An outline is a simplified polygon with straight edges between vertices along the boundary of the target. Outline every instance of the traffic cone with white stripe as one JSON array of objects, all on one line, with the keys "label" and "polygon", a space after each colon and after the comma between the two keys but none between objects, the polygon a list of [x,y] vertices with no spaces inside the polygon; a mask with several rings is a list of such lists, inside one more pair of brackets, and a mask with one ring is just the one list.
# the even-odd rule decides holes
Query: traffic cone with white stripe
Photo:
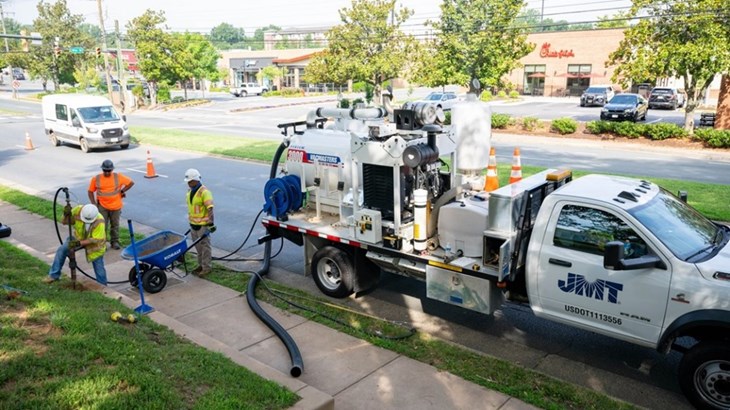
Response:
[{"label": "traffic cone with white stripe", "polygon": [[499,181],[497,171],[496,152],[494,147],[490,148],[489,160],[487,169],[487,173],[485,182],[484,191],[489,192],[493,191],[499,188]]},{"label": "traffic cone with white stripe", "polygon": [[510,176],[509,181],[510,184],[520,181],[522,178],[521,163],[519,147],[514,149],[512,167]]},{"label": "traffic cone with white stripe", "polygon": [[25,135],[25,150],[34,150],[35,148],[33,144],[30,136],[28,132],[26,132]]},{"label": "traffic cone with white stripe", "polygon": [[146,178],[153,178],[158,177],[158,176],[155,171],[154,165],[153,165],[151,157],[150,152],[151,151],[147,150],[147,171],[145,177]]}]

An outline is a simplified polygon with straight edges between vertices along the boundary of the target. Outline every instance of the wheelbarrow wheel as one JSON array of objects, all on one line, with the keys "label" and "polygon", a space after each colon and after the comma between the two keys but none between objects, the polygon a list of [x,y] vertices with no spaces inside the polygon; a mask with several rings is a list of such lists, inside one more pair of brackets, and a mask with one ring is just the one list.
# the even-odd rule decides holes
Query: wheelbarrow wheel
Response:
[{"label": "wheelbarrow wheel", "polygon": [[[137,287],[137,272],[135,267],[134,266],[130,269],[128,278],[131,286],[133,287]],[[151,269],[151,265],[148,264],[143,262],[141,262],[137,265],[139,265],[140,273],[142,276],[147,271]]]},{"label": "wheelbarrow wheel", "polygon": [[145,272],[142,277],[142,281],[143,289],[148,293],[152,294],[160,292],[165,286],[167,282],[167,277],[164,271],[161,269],[154,268]]}]

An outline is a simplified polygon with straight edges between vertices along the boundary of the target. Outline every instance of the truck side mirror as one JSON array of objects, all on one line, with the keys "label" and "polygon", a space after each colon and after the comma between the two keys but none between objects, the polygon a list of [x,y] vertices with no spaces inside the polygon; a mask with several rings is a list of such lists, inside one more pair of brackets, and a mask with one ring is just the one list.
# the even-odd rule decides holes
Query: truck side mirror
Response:
[{"label": "truck side mirror", "polygon": [[79,119],[77,118],[73,118],[72,121],[72,126],[79,128],[81,127],[81,124]]},{"label": "truck side mirror", "polygon": [[604,268],[611,270],[633,270],[650,268],[667,269],[666,265],[657,255],[644,255],[637,258],[625,259],[623,242],[619,241],[613,241],[605,243],[604,262]]},{"label": "truck side mirror", "polygon": [[126,115],[122,115],[122,117],[121,117],[124,122],[128,121],[127,120],[127,119]]},{"label": "truck side mirror", "polygon": [[604,259],[604,268],[611,270],[623,270],[622,268],[623,266],[621,262],[624,257],[624,246],[623,242],[619,241],[610,241],[605,244]]}]

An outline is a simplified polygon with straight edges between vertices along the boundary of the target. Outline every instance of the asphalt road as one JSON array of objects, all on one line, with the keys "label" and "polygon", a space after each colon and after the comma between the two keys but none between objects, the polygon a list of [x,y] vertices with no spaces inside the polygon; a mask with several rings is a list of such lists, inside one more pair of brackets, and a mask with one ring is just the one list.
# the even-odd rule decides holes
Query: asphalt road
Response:
[{"label": "asphalt road", "polygon": [[[346,299],[347,303],[383,317],[412,323],[420,329],[454,342],[596,390],[647,408],[687,408],[686,402],[680,395],[674,378],[678,355],[662,356],[651,350],[576,329],[535,318],[526,306],[509,304],[492,318],[426,299],[424,283],[385,273],[377,289],[358,298]],[[154,147],[134,146],[127,150],[110,150],[85,154],[73,147],[52,147],[46,142],[36,105],[29,104],[30,115],[2,115],[0,119],[0,184],[49,198],[62,186],[69,187],[76,201],[85,202],[89,178],[97,172],[103,159],[112,158],[118,170],[132,176],[137,184],[128,194],[123,217],[161,230],[170,229],[182,232],[186,230],[184,195],[187,188],[181,179],[186,168],[195,167],[201,170],[205,182],[216,196],[218,230],[212,239],[215,247],[228,251],[236,250],[253,225],[253,239],[264,233],[255,218],[263,204],[262,188],[270,170],[267,165],[255,164]],[[304,277],[301,249],[287,242],[272,263],[272,279],[316,292],[311,279]],[[523,140],[523,164],[541,158],[548,161],[567,149],[566,145],[546,146],[534,141],[534,151],[526,150]],[[659,162],[660,167],[676,166],[677,157],[663,157],[664,153],[641,152],[638,160],[646,169],[648,163]],[[578,159],[579,147],[559,161],[568,162],[579,159],[587,165],[606,157],[606,148],[598,147],[596,154]],[[147,148],[151,150],[158,178],[144,178]],[[237,255],[255,258],[261,255],[261,247],[249,241]],[[38,149],[29,151],[24,149],[24,132],[29,132]],[[282,115],[277,108],[257,117],[273,120]],[[202,128],[206,129],[204,118],[209,113],[200,115]],[[617,161],[625,154],[619,151],[615,155]],[[618,163],[611,166],[627,167],[626,163]],[[251,262],[251,268],[256,269],[259,263]],[[49,234],[55,233],[49,224]]]}]

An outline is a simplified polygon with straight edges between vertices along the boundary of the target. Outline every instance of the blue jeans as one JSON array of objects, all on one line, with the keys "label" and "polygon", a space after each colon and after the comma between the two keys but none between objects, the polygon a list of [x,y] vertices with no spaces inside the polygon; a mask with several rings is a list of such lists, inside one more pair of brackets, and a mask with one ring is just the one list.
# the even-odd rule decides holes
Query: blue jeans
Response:
[{"label": "blue jeans", "polygon": [[[57,280],[61,277],[61,272],[69,253],[69,242],[70,238],[66,238],[63,244],[58,247],[55,256],[53,263],[49,271],[49,275],[52,279]],[[103,255],[91,262],[95,273],[97,282],[103,285],[107,285],[107,277],[103,257]]]}]

